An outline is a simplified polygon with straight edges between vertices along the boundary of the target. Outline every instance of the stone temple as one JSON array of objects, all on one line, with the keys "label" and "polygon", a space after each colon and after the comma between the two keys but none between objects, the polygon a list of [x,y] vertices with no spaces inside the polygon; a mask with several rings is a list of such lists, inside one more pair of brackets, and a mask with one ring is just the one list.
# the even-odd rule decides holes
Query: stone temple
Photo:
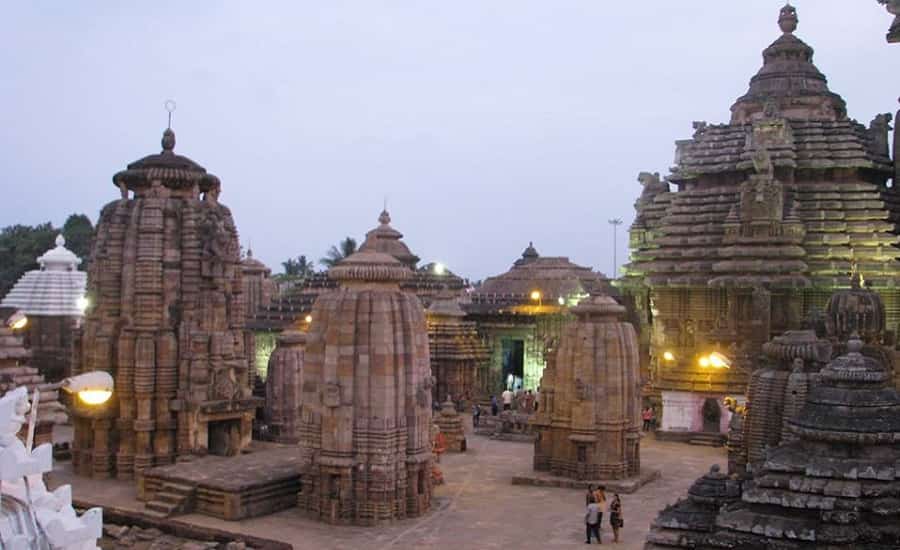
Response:
[{"label": "stone temple", "polygon": [[90,302],[75,360],[75,373],[97,370],[109,371],[116,381],[112,400],[92,411],[76,405],[73,463],[79,474],[128,478],[150,467],[173,463],[177,457],[209,453],[234,456],[250,442],[252,422],[259,400],[251,397],[249,364],[245,349],[245,314],[238,234],[229,209],[219,202],[220,180],[195,162],[174,152],[175,134],[168,128],[162,137],[162,152],[136,161],[112,177],[122,196],[102,208],[92,246],[87,291]]},{"label": "stone temple", "polygon": [[618,479],[639,475],[640,469],[640,420],[641,396],[637,339],[633,325],[622,320],[627,310],[608,295],[597,295],[584,300],[570,309],[577,319],[566,325],[555,353],[556,357],[544,370],[541,389],[542,404],[531,423],[539,434],[535,442],[534,467],[558,475],[581,480]]},{"label": "stone temple", "polygon": [[[631,257],[622,286],[637,306],[654,391],[662,403],[661,435],[691,437],[698,432],[726,432],[730,414],[720,406],[723,396],[744,394],[754,357],[773,335],[806,327],[821,315],[833,290],[847,286],[850,271],[859,272],[884,301],[887,326],[894,331],[900,321],[900,292],[894,283],[900,272],[897,253],[900,194],[885,183],[896,174],[889,152],[890,114],[877,115],[868,127],[848,118],[845,100],[828,89],[826,77],[813,65],[813,49],[794,35],[798,22],[796,9],[788,5],[779,14],[780,35],[763,53],[763,66],[751,80],[748,92],[734,103],[727,124],[694,123],[694,137],[676,143],[676,165],[666,180],[647,173],[640,175],[644,190],[636,205],[637,215],[630,232]],[[716,352],[718,362],[708,360]]]},{"label": "stone temple", "polygon": [[373,247],[365,247],[329,270],[329,276],[341,286],[319,296],[314,305],[302,361],[302,388],[297,426],[300,451],[309,455],[312,463],[302,474],[298,505],[307,515],[327,522],[369,525],[391,520],[422,515],[431,508],[431,472],[432,382],[424,307],[414,294],[400,289],[400,284],[414,275],[411,269],[394,257]]}]

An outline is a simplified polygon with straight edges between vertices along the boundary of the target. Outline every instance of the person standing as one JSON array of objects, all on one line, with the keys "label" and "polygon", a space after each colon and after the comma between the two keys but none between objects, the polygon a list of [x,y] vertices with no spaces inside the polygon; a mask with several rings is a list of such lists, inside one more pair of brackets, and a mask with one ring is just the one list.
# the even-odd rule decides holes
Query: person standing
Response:
[{"label": "person standing", "polygon": [[610,523],[614,536],[614,542],[619,543],[619,532],[624,524],[622,512],[622,506],[620,497],[618,493],[614,493],[613,498],[609,506],[610,518]]},{"label": "person standing", "polygon": [[593,494],[594,500],[597,504],[599,517],[598,522],[598,541],[602,531],[602,522],[604,515],[607,511],[607,498],[605,492],[605,486],[601,485],[598,485]]},{"label": "person standing", "polygon": [[655,431],[657,427],[657,420],[656,409],[651,407],[650,410],[650,426],[651,430]]},{"label": "person standing", "polygon": [[501,395],[503,403],[503,411],[511,410],[514,396],[513,392],[507,389]]},{"label": "person standing", "polygon": [[540,404],[540,387],[538,387],[535,392],[534,405],[534,411],[537,412],[539,408]]},{"label": "person standing", "polygon": [[476,428],[480,425],[479,424],[481,413],[481,409],[479,404],[475,403],[473,406],[473,427]]},{"label": "person standing", "polygon": [[652,414],[652,410],[650,407],[646,407],[642,412],[643,427],[643,431],[647,432],[650,430]]},{"label": "person standing", "polygon": [[600,523],[602,520],[602,515],[599,511],[598,505],[594,500],[593,496],[589,496],[585,514],[586,534],[586,543],[590,545],[592,536],[596,538],[599,544],[602,544],[600,532]]},{"label": "person standing", "polygon": [[531,390],[527,390],[524,398],[525,402],[525,412],[530,414],[534,412],[534,404],[535,402],[534,395]]},{"label": "person standing", "polygon": [[491,409],[491,415],[493,416],[497,416],[499,411],[499,405],[497,399],[495,395],[491,395],[490,397]]}]

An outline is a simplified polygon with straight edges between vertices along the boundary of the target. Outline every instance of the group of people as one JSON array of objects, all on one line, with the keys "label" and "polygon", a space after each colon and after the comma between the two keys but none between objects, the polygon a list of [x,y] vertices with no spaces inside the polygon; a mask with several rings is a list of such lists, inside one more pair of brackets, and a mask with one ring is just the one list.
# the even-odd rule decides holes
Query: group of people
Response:
[{"label": "group of people", "polygon": [[611,501],[607,502],[605,487],[599,486],[595,488],[589,484],[586,496],[586,511],[585,515],[586,535],[586,543],[590,545],[592,538],[596,538],[598,544],[602,544],[601,534],[603,517],[608,511],[609,523],[614,535],[614,542],[619,543],[619,531],[624,525],[621,499],[618,494],[614,493]]},{"label": "group of people", "polygon": [[643,409],[641,415],[643,423],[643,431],[648,432],[656,429],[656,413],[654,408],[648,406]]},{"label": "group of people", "polygon": [[493,417],[499,414],[500,406],[500,401],[502,401],[502,409],[505,411],[514,409],[520,412],[529,413],[529,414],[537,411],[539,407],[540,389],[535,391],[518,389],[515,393],[511,389],[507,389],[501,394],[499,402],[495,395],[490,395],[491,409],[491,413]]}]

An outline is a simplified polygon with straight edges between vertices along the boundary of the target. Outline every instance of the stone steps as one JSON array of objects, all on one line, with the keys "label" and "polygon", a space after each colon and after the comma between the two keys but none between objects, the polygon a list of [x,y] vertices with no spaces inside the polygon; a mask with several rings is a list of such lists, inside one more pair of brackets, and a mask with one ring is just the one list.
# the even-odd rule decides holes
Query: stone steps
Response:
[{"label": "stone steps", "polygon": [[715,447],[719,447],[724,446],[726,439],[722,434],[696,434],[687,442],[691,445]]},{"label": "stone steps", "polygon": [[167,518],[189,511],[197,488],[190,485],[175,482],[163,481],[161,489],[154,494],[153,499],[145,504],[145,512],[149,515],[158,519]]}]

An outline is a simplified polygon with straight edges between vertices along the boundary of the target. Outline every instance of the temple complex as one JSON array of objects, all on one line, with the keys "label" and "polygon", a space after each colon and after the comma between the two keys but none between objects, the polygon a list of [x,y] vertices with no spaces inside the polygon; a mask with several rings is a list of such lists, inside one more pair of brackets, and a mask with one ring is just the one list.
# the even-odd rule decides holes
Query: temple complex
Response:
[{"label": "temple complex", "polygon": [[486,394],[500,394],[505,388],[537,390],[545,365],[545,347],[548,342],[559,339],[563,326],[570,318],[567,310],[592,293],[614,293],[605,275],[573,263],[567,257],[542,257],[530,242],[523,254],[506,273],[487,278],[470,296],[470,303],[463,305],[468,320],[475,321],[488,346],[490,357],[478,376],[482,383],[481,391]]},{"label": "temple complex", "polygon": [[433,399],[440,403],[450,397],[455,401],[463,401],[466,406],[479,395],[479,388],[484,388],[484,381],[478,377],[485,373],[481,367],[487,362],[488,351],[478,332],[474,322],[464,320],[465,313],[460,306],[458,296],[448,293],[433,301],[426,311],[432,375],[435,379]]},{"label": "temple complex", "polygon": [[112,177],[122,196],[101,210],[92,247],[87,289],[90,302],[75,358],[74,372],[107,371],[115,378],[115,393],[103,406],[90,408],[76,402],[73,463],[79,474],[101,477],[129,478],[153,466],[171,464],[178,457],[203,454],[235,455],[249,443],[255,409],[262,403],[250,395],[250,370],[245,348],[245,307],[237,230],[229,209],[219,202],[221,181],[195,162],[174,152],[175,134],[168,128],[162,137],[162,152],[140,159]]},{"label": "temple complex", "polygon": [[637,337],[633,326],[624,320],[626,309],[606,294],[588,297],[570,309],[577,319],[564,327],[554,361],[544,371],[541,387],[541,404],[531,424],[538,433],[534,448],[534,468],[557,475],[582,480],[617,479],[634,476],[640,472],[640,419],[641,401]]},{"label": "temple complex", "polygon": [[37,258],[39,269],[26,272],[0,303],[0,307],[17,308],[27,315],[29,320],[26,329],[26,345],[32,354],[30,363],[49,381],[56,382],[70,375],[73,330],[80,324],[86,305],[85,297],[86,273],[77,269],[82,260],[65,247],[65,239],[61,234],[56,237],[55,247]]},{"label": "temple complex", "polygon": [[0,306],[0,398],[18,388],[24,388],[33,397],[35,390],[39,390],[38,415],[34,435],[35,444],[52,443],[53,425],[67,423],[68,416],[64,407],[59,400],[59,390],[47,382],[37,368],[31,366],[32,350],[26,349],[22,333],[26,331],[30,319],[24,316],[20,310]]},{"label": "temple complex", "polygon": [[370,243],[371,231],[364,247],[329,270],[329,277],[341,286],[320,295],[313,306],[302,366],[302,383],[298,427],[300,451],[312,457],[311,465],[302,473],[297,505],[307,515],[327,522],[370,525],[401,518],[420,516],[431,508],[431,472],[432,382],[424,308],[415,294],[401,289],[401,282],[413,277],[412,269],[393,256],[379,251],[378,243]]},{"label": "temple complex", "polygon": [[632,257],[621,286],[637,306],[654,391],[662,403],[662,435],[691,437],[698,432],[725,432],[731,414],[721,406],[723,396],[744,394],[754,362],[765,342],[784,331],[801,329],[823,313],[832,290],[847,287],[847,273],[858,272],[883,300],[887,327],[893,331],[900,321],[900,293],[893,282],[900,273],[896,252],[900,199],[894,187],[885,185],[896,173],[888,148],[891,114],[877,115],[868,127],[848,118],[844,99],[829,90],[826,78],[813,64],[813,49],[794,35],[799,20],[795,9],[788,4],[778,16],[782,35],[763,52],[764,65],[750,81],[749,91],[734,103],[730,123],[715,125],[695,121],[693,138],[676,143],[676,165],[666,180],[645,172],[639,177],[645,189],[636,204],[637,216],[630,233]]}]

